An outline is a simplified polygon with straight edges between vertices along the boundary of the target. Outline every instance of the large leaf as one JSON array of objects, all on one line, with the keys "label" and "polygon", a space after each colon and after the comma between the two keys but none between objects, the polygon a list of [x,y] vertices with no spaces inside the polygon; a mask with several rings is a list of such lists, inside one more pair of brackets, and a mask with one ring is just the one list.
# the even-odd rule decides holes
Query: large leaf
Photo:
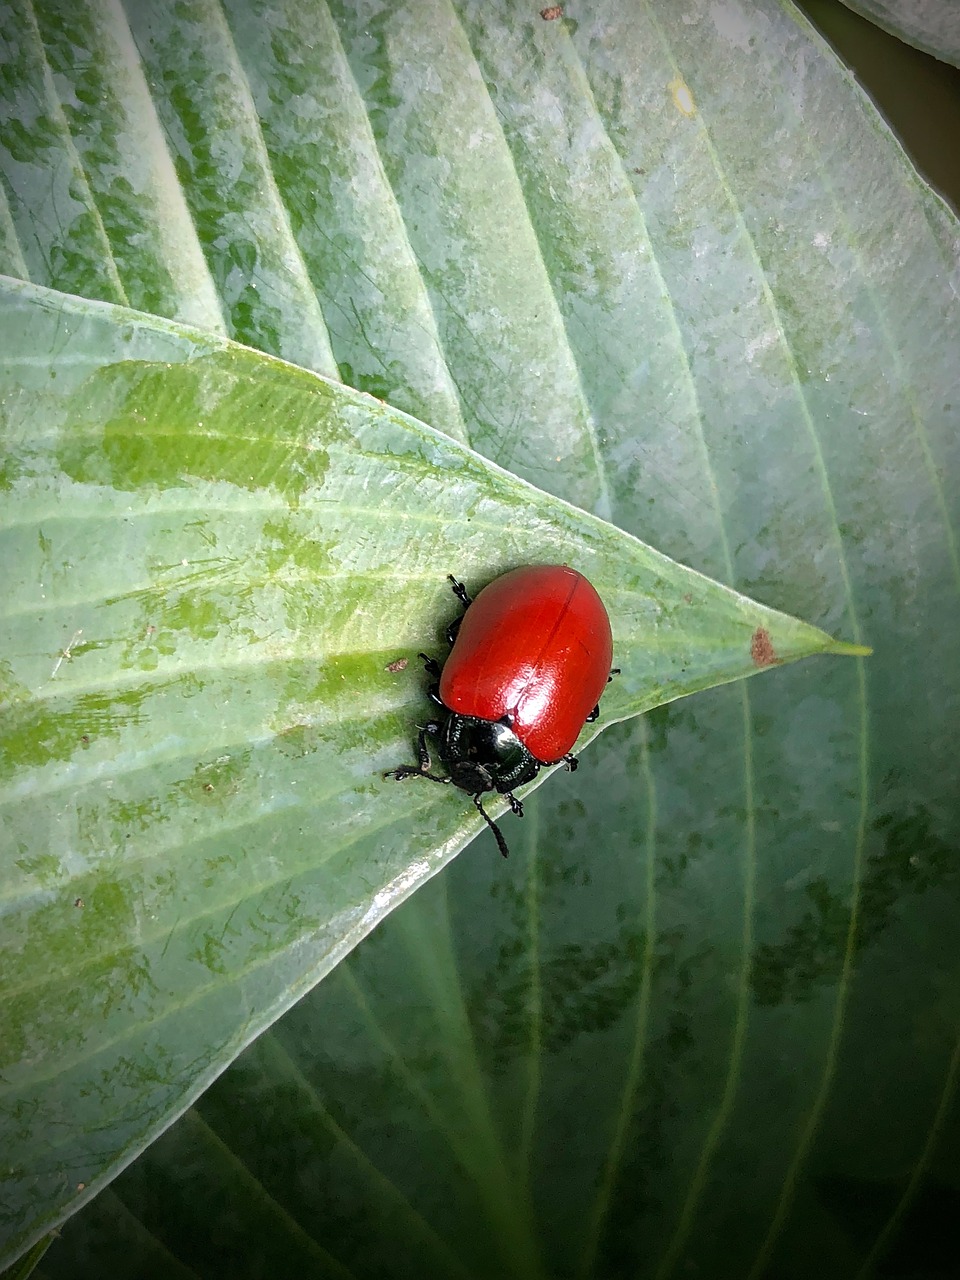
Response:
[{"label": "large leaf", "polygon": [[577,563],[594,579],[613,615],[622,674],[607,704],[615,719],[784,661],[837,646],[815,629],[758,606],[649,550],[622,531],[546,496],[370,397],[258,354],[120,311],[11,283],[0,294],[5,360],[0,378],[7,488],[2,550],[9,572],[4,604],[3,808],[10,861],[4,873],[2,1046],[6,1120],[0,1139],[11,1169],[3,1204],[11,1242],[62,1214],[78,1191],[63,1174],[70,1167],[87,1193],[144,1145],[245,1044],[463,845],[480,821],[461,797],[430,787],[377,785],[375,772],[410,755],[416,684],[394,671],[396,656],[414,656],[444,582],[438,565],[497,570],[536,560]]},{"label": "large leaf", "polygon": [[[10,100],[48,107],[19,131],[8,260],[37,281],[196,320],[212,296],[231,335],[354,382],[473,444],[502,464],[770,603],[877,647],[869,663],[805,663],[609,730],[585,754],[580,772],[536,792],[507,865],[486,840],[413,898],[76,1222],[43,1264],[59,1274],[170,1273],[178,1265],[209,1275],[301,1265],[316,1274],[564,1274],[853,1275],[920,1208],[956,1194],[948,1115],[957,1073],[956,794],[950,771],[957,703],[956,399],[957,225],[919,181],[850,78],[788,8],[722,3],[595,6],[550,22],[505,3],[163,10],[131,5],[129,31],[113,10],[28,15],[13,67],[33,89]],[[149,192],[176,221],[158,228]],[[442,585],[425,612],[440,622]]]}]

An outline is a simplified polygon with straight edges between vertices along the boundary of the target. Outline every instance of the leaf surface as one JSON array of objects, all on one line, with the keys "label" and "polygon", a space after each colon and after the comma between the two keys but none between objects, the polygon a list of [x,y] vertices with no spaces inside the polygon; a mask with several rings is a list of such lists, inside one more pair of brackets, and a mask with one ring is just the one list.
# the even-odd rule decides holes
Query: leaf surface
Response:
[{"label": "leaf surface", "polygon": [[[425,837],[427,873],[472,830],[458,797],[383,786],[375,770],[404,757],[423,704],[419,676],[384,667],[437,641],[451,604],[443,578],[473,548],[477,575],[575,546],[617,616],[617,665],[660,670],[631,587],[637,543],[485,466],[395,411],[410,412],[504,467],[744,593],[876,651],[869,661],[823,660],[775,670],[605,729],[574,776],[553,779],[531,797],[505,865],[486,836],[400,909],[77,1220],[43,1262],[49,1274],[221,1274],[297,1268],[320,1274],[460,1275],[857,1276],[884,1257],[946,1265],[926,1224],[956,1192],[958,1030],[956,729],[958,225],[919,179],[862,91],[789,5],[594,5],[550,22],[507,3],[313,5],[35,9],[35,57],[24,37],[1,85],[19,132],[1,158],[9,271],[41,284],[206,325],[187,360],[179,327],[134,358],[177,365],[77,371],[101,473],[77,476],[84,455],[57,455],[66,482],[100,494],[117,468],[148,485],[166,560],[181,574],[210,549],[176,547],[170,520],[185,476],[207,522],[226,483],[237,510],[216,532],[258,585],[240,602],[217,556],[196,587],[172,576],[177,602],[202,588],[214,614],[172,613],[155,671],[206,652],[238,680],[237,653],[278,647],[278,667],[262,662],[258,729],[236,772],[190,777],[174,804],[194,854],[216,830],[276,832],[266,863],[254,847],[211,870],[197,900],[233,909],[223,879],[290,874],[291,891],[196,937],[196,958],[173,951],[189,995],[181,1047],[195,1054],[220,1036],[188,976],[223,959],[210,987],[235,995],[220,1064],[269,1016],[270,989],[292,1000],[330,940],[322,927],[253,975],[257,929],[297,937],[329,875],[363,907]],[[291,442],[320,431],[315,404],[328,384],[224,345],[225,334],[389,400],[392,412],[347,395],[354,441],[375,430],[373,456],[326,442],[327,472],[291,462]],[[378,503],[363,537],[307,500],[331,476],[381,474],[385,441],[408,527],[402,564],[389,561]],[[60,1189],[89,1183],[89,1153],[112,1160],[93,1096],[64,1087],[55,1129],[18,1117],[33,1157],[65,1133],[82,1144],[82,1168],[62,1163]],[[361,613],[307,609],[302,580],[331,565],[376,566],[386,584]],[[34,671],[55,685],[109,661],[65,616]],[[314,832],[270,802],[295,780],[360,798]],[[155,437],[103,432],[124,407],[189,423],[191,448],[165,456]],[[147,1136],[150,1099],[173,1077],[150,1043],[128,1069]],[[196,736],[251,705],[214,679],[198,694]],[[197,434],[213,409],[256,428],[232,448]],[[481,530],[460,486],[496,484],[495,527]],[[140,946],[147,924],[138,887],[112,900]],[[643,706],[641,685],[612,685],[603,723]],[[356,627],[371,650],[340,641],[332,671],[310,645]],[[126,849],[128,811],[94,831],[97,848]],[[291,722],[308,728],[269,769],[270,733]],[[131,964],[116,1009],[153,999]],[[265,537],[263,499],[287,513],[285,529]],[[368,842],[355,818],[377,804],[384,823]],[[110,200],[124,193],[144,215],[137,232]],[[274,672],[303,659],[299,685],[270,685]],[[434,546],[417,537],[434,504],[442,514]],[[445,477],[425,494],[418,477],[442,459]],[[107,1109],[125,1102],[112,1081],[100,1091]],[[148,857],[164,840],[132,829]],[[367,727],[356,701],[385,718]]]}]

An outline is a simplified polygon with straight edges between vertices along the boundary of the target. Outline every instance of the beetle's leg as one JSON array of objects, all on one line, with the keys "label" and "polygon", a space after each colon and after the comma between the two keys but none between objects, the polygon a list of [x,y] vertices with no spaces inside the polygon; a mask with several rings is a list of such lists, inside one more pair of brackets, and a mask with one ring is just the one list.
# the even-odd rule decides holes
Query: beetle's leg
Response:
[{"label": "beetle's leg", "polygon": [[444,706],[439,690],[439,678],[441,674],[441,668],[437,660],[422,652],[417,655],[423,660],[425,672],[434,678],[434,682],[428,686],[427,695],[431,701],[440,706]]},{"label": "beetle's leg", "polygon": [[464,584],[456,579],[453,575],[448,575],[448,579],[452,585],[452,589],[460,601],[463,607],[465,611],[472,602],[472,598],[470,597]]},{"label": "beetle's leg", "polygon": [[417,655],[423,661],[425,673],[434,677],[439,678],[442,669],[436,659],[422,652]]},{"label": "beetle's leg", "polygon": [[[590,723],[594,722],[599,718],[600,712],[599,702],[589,714],[586,718],[586,723]],[[612,668],[607,678],[607,683],[611,682],[615,676],[621,673],[620,668]]]},{"label": "beetle's leg", "polygon": [[504,858],[508,857],[508,848],[505,840],[497,824],[491,819],[482,806],[481,798],[481,794],[477,793],[472,797],[473,802],[486,823],[493,833],[497,842],[498,848],[501,854]]},{"label": "beetle's leg", "polygon": [[578,758],[569,753],[562,757],[562,758],[568,771],[573,772],[578,768]]},{"label": "beetle's leg", "polygon": [[410,777],[421,777],[433,782],[443,784],[450,784],[451,780],[449,777],[435,775],[414,765],[404,765],[384,772],[383,777],[386,779],[403,780]]},{"label": "beetle's leg", "polygon": [[[590,723],[594,722],[599,718],[600,712],[599,702],[586,718],[586,723]],[[607,678],[607,683],[611,682],[615,676],[621,673],[620,668],[612,668]],[[575,768],[575,764],[571,767]]]},{"label": "beetle's leg", "polygon": [[417,746],[418,764],[399,766],[384,773],[383,777],[401,780],[415,776],[446,785],[452,782],[450,778],[432,774],[429,770],[432,762],[430,754],[426,744],[426,732],[435,733],[439,730],[435,722],[430,722],[419,732]]},{"label": "beetle's leg", "polygon": [[511,809],[514,814],[519,817],[523,817],[523,803],[515,797],[511,792],[506,792],[505,797],[509,803]]},{"label": "beetle's leg", "polygon": [[[590,723],[594,722],[599,718],[600,712],[599,702],[588,715],[586,718],[586,723]],[[612,668],[607,678],[607,683],[611,682],[615,676],[621,673],[620,668]],[[575,769],[576,761],[572,765],[568,764],[568,768]],[[565,761],[570,757],[564,757]]]},{"label": "beetle's leg", "polygon": [[[464,584],[451,575],[447,575],[453,590],[463,607],[465,612],[472,602]],[[454,620],[446,629],[446,636],[449,646],[453,646],[460,628],[462,617]]]},{"label": "beetle's leg", "polygon": [[427,726],[419,728],[417,744],[417,749],[420,772],[425,773],[430,769],[432,761],[426,742],[426,733],[433,730]]}]

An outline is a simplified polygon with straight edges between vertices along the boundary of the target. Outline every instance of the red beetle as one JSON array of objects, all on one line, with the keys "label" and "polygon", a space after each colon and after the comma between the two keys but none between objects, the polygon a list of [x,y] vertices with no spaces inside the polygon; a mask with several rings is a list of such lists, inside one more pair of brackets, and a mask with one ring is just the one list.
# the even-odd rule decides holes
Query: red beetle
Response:
[{"label": "red beetle", "polygon": [[[522,805],[512,790],[534,779],[540,768],[563,760],[572,771],[578,764],[570,751],[585,723],[597,719],[599,697],[611,674],[612,638],[608,614],[596,590],[584,576],[567,566],[520,567],[492,581],[472,602],[462,582],[449,578],[466,611],[446,632],[452,650],[442,670],[435,660],[421,653],[428,674],[440,678],[428,691],[444,714],[426,724],[418,735],[418,764],[400,766],[384,775],[399,780],[414,776],[457,786],[470,793],[476,807],[494,833],[502,856],[508,853],[502,833],[482,808],[481,795],[495,790],[505,794],[515,815],[522,816]],[[450,776],[433,775],[426,735],[436,737],[439,755]]]}]

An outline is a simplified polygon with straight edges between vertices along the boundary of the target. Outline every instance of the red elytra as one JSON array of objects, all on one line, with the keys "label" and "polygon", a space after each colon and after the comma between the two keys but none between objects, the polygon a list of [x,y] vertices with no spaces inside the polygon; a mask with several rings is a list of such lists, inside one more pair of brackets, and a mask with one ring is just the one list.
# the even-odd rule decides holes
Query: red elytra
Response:
[{"label": "red elytra", "polygon": [[506,573],[481,590],[465,612],[451,652],[442,670],[439,691],[443,704],[457,714],[491,720],[508,716],[516,737],[539,762],[553,764],[568,754],[606,685],[612,664],[612,637],[608,614],[596,590],[583,575],[566,566],[526,566]]}]

